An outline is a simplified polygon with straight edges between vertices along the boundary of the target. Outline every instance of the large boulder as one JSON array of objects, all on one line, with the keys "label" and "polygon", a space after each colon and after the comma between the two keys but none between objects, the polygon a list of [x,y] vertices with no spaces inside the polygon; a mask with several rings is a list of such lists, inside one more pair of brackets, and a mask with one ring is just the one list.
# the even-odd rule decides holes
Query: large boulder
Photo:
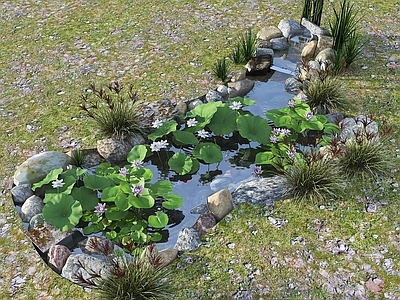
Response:
[{"label": "large boulder", "polygon": [[23,204],[27,199],[33,195],[32,187],[30,183],[26,183],[24,184],[20,184],[12,188],[11,192],[12,196],[13,199],[16,204]]},{"label": "large boulder", "polygon": [[302,50],[301,55],[301,59],[305,61],[308,61],[315,57],[316,54],[318,41],[314,40],[312,40],[306,44]]},{"label": "large boulder", "polygon": [[285,38],[289,38],[294,36],[302,34],[303,30],[301,26],[298,22],[293,20],[284,19],[279,22],[278,27],[282,33],[282,34]]},{"label": "large boulder", "polygon": [[232,98],[239,96],[243,97],[249,93],[252,89],[254,85],[254,81],[248,79],[244,79],[244,80],[237,81],[228,83],[228,88],[231,88],[229,97]]},{"label": "large boulder", "polygon": [[245,182],[236,189],[232,194],[233,202],[235,206],[243,202],[250,204],[255,204],[272,205],[276,201],[280,200],[284,197],[287,190],[287,181],[283,177],[277,176],[272,176],[274,177],[257,178],[253,180]]},{"label": "large boulder", "polygon": [[66,168],[69,163],[69,157],[65,154],[61,152],[53,151],[48,151],[33,156],[28,159],[18,167],[14,175],[14,185],[25,184],[32,184],[36,183],[40,181],[51,171],[55,169],[62,168]]},{"label": "large boulder", "polygon": [[127,156],[130,151],[135,145],[144,144],[145,140],[141,134],[137,133],[132,135],[125,139],[109,138],[97,141],[97,150],[100,155],[108,161],[113,162],[119,162],[126,161]]},{"label": "large boulder", "polygon": [[272,49],[277,51],[281,51],[285,50],[289,48],[289,44],[287,38],[285,37],[281,37],[279,38],[275,38],[270,40]]},{"label": "large boulder", "polygon": [[33,195],[27,199],[22,206],[20,215],[23,222],[30,222],[31,218],[40,213],[41,213],[44,206],[43,200],[39,197],[35,195]]},{"label": "large boulder", "polygon": [[71,254],[71,252],[66,246],[62,245],[54,245],[50,247],[48,254],[48,263],[50,267],[58,273],[60,274],[62,270],[65,265],[68,258]]},{"label": "large boulder", "polygon": [[106,276],[109,265],[108,261],[104,256],[104,259],[97,258],[86,254],[73,254],[69,256],[63,269],[61,275],[65,278],[73,282],[78,284],[82,284],[81,279],[85,280],[89,280],[93,278],[93,273],[101,277]]},{"label": "large boulder", "polygon": [[302,18],[301,23],[301,25],[308,29],[312,35],[319,35],[330,36],[330,34],[328,30],[317,25],[311,22],[305,18]]},{"label": "large boulder", "polygon": [[274,26],[267,26],[269,27],[264,27],[260,29],[260,30],[257,34],[257,38],[261,40],[268,41],[274,38],[278,38],[283,36],[281,31],[278,27]]},{"label": "large boulder", "polygon": [[316,61],[321,62],[333,63],[335,60],[336,55],[336,51],[331,48],[327,48],[319,52],[315,58]]}]

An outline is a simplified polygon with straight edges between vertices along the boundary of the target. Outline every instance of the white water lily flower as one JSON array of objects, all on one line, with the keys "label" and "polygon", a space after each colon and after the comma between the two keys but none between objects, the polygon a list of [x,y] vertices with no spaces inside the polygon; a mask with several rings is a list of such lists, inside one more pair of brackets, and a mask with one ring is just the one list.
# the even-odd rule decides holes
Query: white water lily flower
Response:
[{"label": "white water lily flower", "polygon": [[188,127],[192,127],[196,126],[198,122],[197,121],[195,118],[192,118],[188,120],[187,121],[186,123]]},{"label": "white water lily flower", "polygon": [[152,128],[154,128],[158,129],[163,123],[163,121],[159,119],[156,119],[152,124]]},{"label": "white water lily flower", "polygon": [[204,139],[209,137],[211,136],[210,133],[203,129],[199,131],[198,130],[197,134],[200,138],[204,138]]},{"label": "white water lily flower", "polygon": [[243,107],[241,103],[238,101],[233,101],[229,107],[233,110],[238,110],[242,108]]},{"label": "white water lily flower", "polygon": [[53,181],[52,182],[52,187],[55,188],[59,188],[63,187],[65,183],[64,184],[63,179],[57,179]]}]

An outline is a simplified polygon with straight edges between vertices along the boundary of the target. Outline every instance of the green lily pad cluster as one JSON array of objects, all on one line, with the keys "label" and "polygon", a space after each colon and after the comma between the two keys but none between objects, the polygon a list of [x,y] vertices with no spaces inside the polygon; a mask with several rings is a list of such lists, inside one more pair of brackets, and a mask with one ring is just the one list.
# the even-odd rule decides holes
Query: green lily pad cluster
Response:
[{"label": "green lily pad cluster", "polygon": [[[339,131],[338,126],[328,122],[327,117],[319,114],[313,114],[309,105],[300,100],[288,100],[289,107],[271,110],[266,113],[266,118],[254,115],[250,112],[242,109],[247,106],[253,105],[256,101],[236,96],[225,103],[221,101],[205,103],[193,108],[183,119],[186,125],[180,126],[176,120],[170,120],[163,123],[148,137],[153,143],[159,143],[159,139],[170,140],[179,150],[168,159],[168,167],[179,175],[192,174],[197,172],[201,163],[206,164],[220,163],[223,159],[222,149],[217,142],[216,137],[221,136],[228,139],[235,134],[248,141],[250,145],[258,145],[253,149],[256,155],[255,163],[261,165],[271,165],[278,169],[285,169],[291,165],[296,157],[300,159],[301,155],[296,149],[298,138],[306,136],[309,131],[317,131],[320,135],[314,143],[322,146],[330,143],[330,135]],[[183,151],[183,147],[192,147],[190,153]],[[268,123],[267,118],[274,122],[274,130]]]},{"label": "green lily pad cluster", "polygon": [[127,160],[131,164],[123,167],[113,166],[109,163],[103,163],[96,170],[95,174],[89,174],[86,169],[73,168],[64,171],[60,168],[52,171],[40,182],[33,185],[33,191],[44,186],[45,192],[43,214],[45,221],[64,231],[78,226],[82,220],[84,225],[83,231],[85,235],[100,232],[105,232],[106,237],[128,250],[134,249],[135,246],[160,241],[162,237],[160,230],[169,224],[169,218],[167,212],[180,207],[183,203],[183,198],[176,194],[171,193],[173,187],[170,181],[160,180],[155,183],[149,183],[154,178],[151,170],[142,166],[142,162],[148,154],[148,148],[144,145],[137,145],[129,153]]}]

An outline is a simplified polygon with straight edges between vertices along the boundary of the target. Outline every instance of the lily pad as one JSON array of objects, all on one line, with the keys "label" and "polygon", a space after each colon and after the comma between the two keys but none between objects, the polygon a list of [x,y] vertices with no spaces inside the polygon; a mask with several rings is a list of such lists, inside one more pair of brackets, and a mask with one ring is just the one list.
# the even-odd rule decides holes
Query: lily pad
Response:
[{"label": "lily pad", "polygon": [[216,135],[220,135],[229,134],[233,132],[236,128],[236,118],[237,114],[235,110],[230,109],[228,105],[218,107],[211,121],[208,126],[215,134]]},{"label": "lily pad", "polygon": [[220,146],[217,145],[212,143],[199,143],[193,151],[193,156],[198,159],[203,160],[206,164],[218,163],[222,161],[223,157]]},{"label": "lily pad", "polygon": [[45,204],[42,211],[43,215],[45,221],[51,224],[62,231],[66,231],[73,228],[78,224],[80,219],[82,216],[82,208],[80,202],[74,199],[72,196],[60,193],[62,194],[54,194],[50,201]]},{"label": "lily pad", "polygon": [[248,140],[258,142],[265,145],[269,144],[270,140],[271,128],[265,119],[259,116],[246,115],[242,115],[238,117],[237,125],[238,129],[241,136],[248,139]]},{"label": "lily pad", "polygon": [[165,227],[168,223],[168,215],[163,212],[158,211],[157,210],[156,215],[152,215],[148,217],[148,222],[152,227],[157,228],[161,228]]},{"label": "lily pad", "polygon": [[188,174],[192,169],[193,164],[192,161],[191,157],[188,156],[180,152],[177,152],[169,159],[168,164],[170,166],[171,170],[175,171],[177,174],[182,175]]}]

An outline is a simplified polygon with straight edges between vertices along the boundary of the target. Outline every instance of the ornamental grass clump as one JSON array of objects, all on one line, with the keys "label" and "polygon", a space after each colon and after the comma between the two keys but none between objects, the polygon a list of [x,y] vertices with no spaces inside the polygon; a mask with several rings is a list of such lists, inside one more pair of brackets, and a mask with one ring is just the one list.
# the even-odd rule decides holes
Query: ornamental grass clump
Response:
[{"label": "ornamental grass clump", "polygon": [[303,91],[307,98],[306,102],[315,113],[320,113],[324,114],[337,111],[344,111],[348,109],[350,105],[348,99],[344,96],[343,89],[339,81],[336,77],[328,76],[321,77],[314,77],[310,80],[303,83]]},{"label": "ornamental grass clump", "polygon": [[311,22],[319,26],[320,24],[322,15],[324,0],[305,0],[304,3],[303,7],[302,18],[305,18]]},{"label": "ornamental grass clump", "polygon": [[232,51],[231,56],[232,61],[236,64],[246,64],[249,60],[255,56],[257,47],[257,42],[256,35],[252,32],[251,28],[248,28],[245,34],[240,35],[238,39],[237,43]]},{"label": "ornamental grass clump", "polygon": [[377,133],[372,133],[367,131],[365,127],[355,133],[355,137],[346,140],[343,144],[341,154],[339,157],[339,164],[343,173],[351,178],[366,178],[371,177],[375,178],[387,175],[391,168],[392,160],[390,156],[389,146],[387,142],[389,132],[381,133],[380,137]]},{"label": "ornamental grass clump", "polygon": [[163,262],[154,246],[150,245],[142,253],[131,256],[121,252],[108,256],[107,265],[103,274],[91,274],[91,279],[78,278],[82,284],[95,290],[97,298],[95,299],[114,300],[168,300],[173,298],[172,286],[168,280],[169,272],[163,265]]},{"label": "ornamental grass clump", "polygon": [[317,204],[332,198],[336,198],[340,197],[345,186],[343,177],[340,173],[336,162],[324,156],[318,152],[312,152],[303,154],[303,158],[298,158],[294,161],[293,165],[284,171],[283,175],[287,180],[289,185],[288,190],[288,194],[293,197],[297,201],[306,201]]},{"label": "ornamental grass clump", "polygon": [[82,95],[81,98],[84,103],[80,104],[80,108],[87,113],[88,116],[96,121],[98,128],[103,135],[107,137],[111,137],[119,139],[123,139],[134,134],[142,131],[142,114],[140,108],[140,102],[137,95],[133,90],[133,86],[131,84],[126,94],[123,86],[117,81],[115,81],[109,85],[107,90],[103,88],[98,88],[93,84],[90,85],[91,94],[96,98],[95,100],[89,99],[90,94]]},{"label": "ornamental grass clump", "polygon": [[341,73],[351,65],[359,56],[362,50],[362,44],[360,36],[357,32],[358,28],[358,24],[360,20],[357,16],[357,12],[354,8],[354,4],[350,4],[348,0],[342,0],[340,4],[340,9],[338,10],[334,7],[334,18],[329,23],[333,39],[333,43],[332,47],[337,53],[337,55],[332,68],[336,73]]},{"label": "ornamental grass clump", "polygon": [[214,65],[213,74],[223,82],[224,82],[227,80],[229,71],[229,67],[226,60],[226,57],[222,57],[224,58],[218,60],[216,64]]}]

